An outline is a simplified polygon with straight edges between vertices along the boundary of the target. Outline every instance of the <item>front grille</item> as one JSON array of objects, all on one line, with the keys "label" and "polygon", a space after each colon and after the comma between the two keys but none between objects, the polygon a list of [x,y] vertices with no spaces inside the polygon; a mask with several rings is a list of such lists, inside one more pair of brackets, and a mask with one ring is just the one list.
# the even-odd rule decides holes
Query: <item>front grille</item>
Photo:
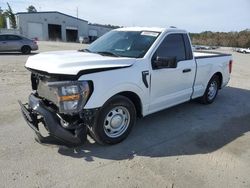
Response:
[{"label": "front grille", "polygon": [[35,74],[31,73],[31,80],[32,90],[37,90],[39,80],[37,76]]}]

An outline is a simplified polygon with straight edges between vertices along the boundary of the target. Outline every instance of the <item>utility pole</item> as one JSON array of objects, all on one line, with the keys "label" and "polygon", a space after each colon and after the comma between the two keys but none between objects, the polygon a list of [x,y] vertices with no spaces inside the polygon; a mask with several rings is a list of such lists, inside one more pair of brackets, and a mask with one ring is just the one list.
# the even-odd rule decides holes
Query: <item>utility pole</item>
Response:
[{"label": "utility pole", "polygon": [[79,41],[80,35],[79,30],[79,26],[78,13],[78,7],[77,5],[76,9],[77,23],[77,33],[78,37],[77,35],[78,39]]},{"label": "utility pole", "polygon": [[77,15],[76,15],[78,19],[78,8],[77,6],[76,9],[76,13]]}]

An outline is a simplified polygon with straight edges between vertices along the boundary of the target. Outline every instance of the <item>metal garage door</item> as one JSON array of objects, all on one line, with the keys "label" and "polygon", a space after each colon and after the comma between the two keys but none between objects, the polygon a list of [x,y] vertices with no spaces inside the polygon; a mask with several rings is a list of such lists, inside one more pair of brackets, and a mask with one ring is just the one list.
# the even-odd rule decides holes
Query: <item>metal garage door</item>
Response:
[{"label": "metal garage door", "polygon": [[89,30],[89,38],[90,42],[91,42],[95,41],[98,37],[98,33],[97,30]]},{"label": "metal garage door", "polygon": [[40,23],[29,22],[28,25],[28,37],[32,39],[37,38],[39,40],[43,40],[43,25]]}]

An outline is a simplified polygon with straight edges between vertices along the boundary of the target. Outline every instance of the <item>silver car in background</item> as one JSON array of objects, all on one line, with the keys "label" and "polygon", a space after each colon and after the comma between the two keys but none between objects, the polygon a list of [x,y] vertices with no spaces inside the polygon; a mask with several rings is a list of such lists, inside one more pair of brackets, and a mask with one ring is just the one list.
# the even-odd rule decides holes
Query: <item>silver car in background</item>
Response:
[{"label": "silver car in background", "polygon": [[24,54],[28,54],[32,51],[38,50],[38,46],[35,40],[33,40],[26,38],[22,36],[11,34],[0,34],[0,52],[12,52],[16,51],[20,52]]}]

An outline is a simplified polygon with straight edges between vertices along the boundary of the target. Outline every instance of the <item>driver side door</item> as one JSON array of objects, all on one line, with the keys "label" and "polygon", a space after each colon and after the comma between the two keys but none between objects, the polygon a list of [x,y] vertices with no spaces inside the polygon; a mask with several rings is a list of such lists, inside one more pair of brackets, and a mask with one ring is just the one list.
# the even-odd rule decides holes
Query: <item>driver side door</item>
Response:
[{"label": "driver side door", "polygon": [[190,43],[187,34],[175,34],[168,34],[155,52],[152,58],[151,62],[152,66],[151,75],[150,105],[149,109],[150,113],[152,113],[171,106],[190,100],[193,90],[193,85],[195,77],[196,65],[192,52]]}]

